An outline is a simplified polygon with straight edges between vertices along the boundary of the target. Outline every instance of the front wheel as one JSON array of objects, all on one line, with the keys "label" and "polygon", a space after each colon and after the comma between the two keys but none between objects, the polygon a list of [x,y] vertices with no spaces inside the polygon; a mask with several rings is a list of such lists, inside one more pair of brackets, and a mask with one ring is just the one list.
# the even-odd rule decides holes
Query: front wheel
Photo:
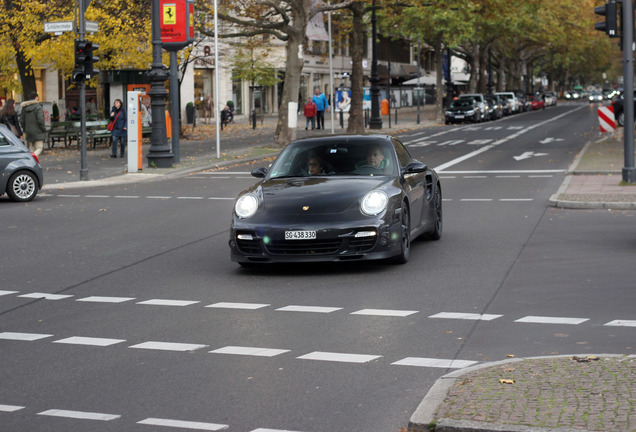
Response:
[{"label": "front wheel", "polygon": [[619,113],[617,117],[617,121],[620,126],[624,126],[624,111],[620,113]]},{"label": "front wheel", "polygon": [[11,176],[7,185],[6,192],[11,200],[21,202],[27,202],[32,200],[36,196],[38,189],[38,181],[35,175],[28,171],[18,171]]},{"label": "front wheel", "polygon": [[401,229],[400,250],[400,254],[394,258],[394,262],[398,264],[403,264],[407,263],[410,256],[410,249],[411,245],[410,240],[410,216],[408,207],[404,204],[402,209],[401,216]]}]

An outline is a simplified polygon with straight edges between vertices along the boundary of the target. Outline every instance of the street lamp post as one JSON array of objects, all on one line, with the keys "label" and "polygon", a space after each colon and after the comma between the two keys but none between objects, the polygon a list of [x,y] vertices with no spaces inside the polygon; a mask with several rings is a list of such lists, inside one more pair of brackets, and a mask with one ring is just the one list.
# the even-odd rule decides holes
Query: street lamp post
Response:
[{"label": "street lamp post", "polygon": [[[151,144],[147,158],[149,167],[164,168],[171,168],[173,165],[173,156],[166,135],[165,99],[167,94],[164,84],[168,78],[168,74],[162,63],[162,47],[160,23],[160,0],[152,0],[151,11],[151,26],[153,54],[153,61],[151,70],[148,74],[151,81],[151,87],[149,93],[151,100],[151,117],[152,121]],[[173,131],[173,133],[179,133],[179,131]]]},{"label": "street lamp post", "polygon": [[371,20],[372,24],[372,57],[370,81],[371,85],[371,117],[369,123],[369,129],[382,129],[382,120],[380,116],[379,102],[380,90],[378,85],[380,80],[378,74],[377,51],[377,42],[376,44],[377,35],[376,0],[373,0],[372,5],[372,16]]}]

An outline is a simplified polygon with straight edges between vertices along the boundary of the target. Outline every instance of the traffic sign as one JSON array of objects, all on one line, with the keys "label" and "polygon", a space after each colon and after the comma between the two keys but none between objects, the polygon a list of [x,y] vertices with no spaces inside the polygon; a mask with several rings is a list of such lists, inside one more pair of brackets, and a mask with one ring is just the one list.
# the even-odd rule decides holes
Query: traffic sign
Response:
[{"label": "traffic sign", "polygon": [[57,22],[44,22],[44,32],[50,33],[61,34],[64,32],[73,31],[74,29],[74,25],[73,21],[61,21]]},{"label": "traffic sign", "polygon": [[87,21],[89,20],[85,21],[85,31],[87,32],[96,33],[99,31],[99,27],[97,22],[93,21]]}]

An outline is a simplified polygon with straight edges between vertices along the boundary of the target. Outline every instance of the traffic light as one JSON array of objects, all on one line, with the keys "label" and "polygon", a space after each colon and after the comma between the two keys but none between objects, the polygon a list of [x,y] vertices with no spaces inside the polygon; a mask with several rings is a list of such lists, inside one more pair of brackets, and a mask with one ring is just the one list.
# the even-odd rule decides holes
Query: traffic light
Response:
[{"label": "traffic light", "polygon": [[86,79],[90,79],[100,71],[94,68],[94,63],[99,62],[99,57],[95,56],[95,51],[99,50],[99,45],[96,44],[86,40],[85,50],[86,54],[84,61],[84,70]]},{"label": "traffic light", "polygon": [[87,56],[87,44],[91,44],[86,41],[75,40],[75,57],[74,55],[75,61],[73,73],[73,81],[77,82],[81,82],[87,79],[85,69],[86,60]]},{"label": "traffic light", "polygon": [[100,59],[93,54],[99,47],[98,45],[86,40],[75,40],[75,63],[73,73],[73,81],[80,82],[91,79],[95,75],[99,73],[99,71],[92,66]]},{"label": "traffic light", "polygon": [[599,6],[594,9],[595,14],[606,17],[604,21],[595,23],[595,29],[601,31],[605,32],[609,37],[619,37],[618,28],[618,22],[617,5],[615,0],[609,0],[605,5]]}]

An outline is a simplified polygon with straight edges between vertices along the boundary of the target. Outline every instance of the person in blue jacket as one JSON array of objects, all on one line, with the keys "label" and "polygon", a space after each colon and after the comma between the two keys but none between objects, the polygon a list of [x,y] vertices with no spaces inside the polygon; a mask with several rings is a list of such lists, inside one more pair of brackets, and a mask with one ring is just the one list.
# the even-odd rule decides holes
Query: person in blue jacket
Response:
[{"label": "person in blue jacket", "polygon": [[116,99],[110,113],[110,117],[111,121],[114,121],[114,126],[111,132],[112,136],[112,151],[111,158],[117,158],[117,142],[120,141],[120,157],[124,159],[127,137],[127,121],[126,112],[120,99]]},{"label": "person in blue jacket", "polygon": [[316,106],[316,117],[317,129],[324,129],[324,115],[325,111],[329,108],[329,104],[325,95],[321,93],[317,87],[315,90],[315,94],[312,99],[312,100]]}]

